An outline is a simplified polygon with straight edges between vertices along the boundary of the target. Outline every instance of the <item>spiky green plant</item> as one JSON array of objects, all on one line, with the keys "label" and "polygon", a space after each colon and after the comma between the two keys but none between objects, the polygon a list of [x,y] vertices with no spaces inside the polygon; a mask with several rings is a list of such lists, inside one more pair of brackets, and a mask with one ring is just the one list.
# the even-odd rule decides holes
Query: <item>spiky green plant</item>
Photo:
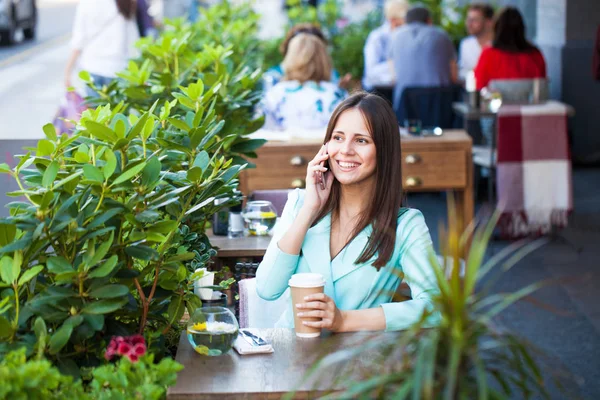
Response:
[{"label": "spiky green plant", "polygon": [[[441,250],[445,262],[440,266],[434,253],[430,255],[438,292],[432,299],[433,307],[423,313],[422,318],[400,335],[368,335],[356,346],[325,355],[312,368],[307,378],[317,376],[320,368],[341,368],[330,388],[346,388],[329,394],[323,398],[403,399],[480,399],[529,398],[538,395],[548,398],[550,381],[534,356],[535,347],[512,332],[499,328],[494,322],[494,318],[508,307],[541,287],[545,283],[535,283],[509,294],[490,294],[490,289],[495,279],[488,277],[491,271],[499,269],[505,273],[527,254],[543,245],[545,241],[539,240],[511,245],[486,260],[485,255],[497,218],[495,214],[487,224],[459,235],[454,204],[449,201],[449,229],[442,228],[440,236]],[[461,254],[467,254],[464,271],[460,272]],[[560,386],[560,381],[552,377],[552,383]],[[430,316],[438,321],[432,328]]]}]

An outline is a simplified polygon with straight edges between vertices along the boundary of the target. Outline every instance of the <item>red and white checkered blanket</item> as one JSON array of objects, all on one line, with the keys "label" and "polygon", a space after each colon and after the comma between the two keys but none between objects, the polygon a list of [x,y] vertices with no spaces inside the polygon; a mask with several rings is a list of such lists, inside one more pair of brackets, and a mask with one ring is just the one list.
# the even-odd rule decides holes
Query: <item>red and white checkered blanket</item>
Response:
[{"label": "red and white checkered blanket", "polygon": [[508,105],[501,107],[498,113],[497,178],[498,208],[503,211],[499,223],[501,236],[505,238],[516,238],[533,235],[541,235],[550,232],[553,227],[566,227],[568,216],[573,207],[571,161],[567,133],[567,106],[558,102],[549,102],[541,105]]}]

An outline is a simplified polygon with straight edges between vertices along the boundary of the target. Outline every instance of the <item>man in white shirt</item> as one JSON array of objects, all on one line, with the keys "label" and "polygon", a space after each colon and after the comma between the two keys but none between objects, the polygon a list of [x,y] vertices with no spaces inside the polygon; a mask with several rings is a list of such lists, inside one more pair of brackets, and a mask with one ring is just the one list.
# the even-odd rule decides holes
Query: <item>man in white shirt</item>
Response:
[{"label": "man in white shirt", "polygon": [[392,86],[394,82],[394,74],[392,66],[388,61],[389,47],[391,44],[391,35],[394,29],[402,25],[409,7],[407,0],[387,0],[384,10],[386,21],[383,25],[370,33],[366,41],[364,49],[364,74],[362,82],[364,90],[371,90],[376,86]]},{"label": "man in white shirt", "polygon": [[461,41],[459,49],[459,76],[463,82],[466,78],[467,74],[475,68],[483,48],[490,45],[493,39],[493,26],[494,10],[490,5],[482,3],[474,3],[469,6],[466,19],[466,28],[469,36]]}]

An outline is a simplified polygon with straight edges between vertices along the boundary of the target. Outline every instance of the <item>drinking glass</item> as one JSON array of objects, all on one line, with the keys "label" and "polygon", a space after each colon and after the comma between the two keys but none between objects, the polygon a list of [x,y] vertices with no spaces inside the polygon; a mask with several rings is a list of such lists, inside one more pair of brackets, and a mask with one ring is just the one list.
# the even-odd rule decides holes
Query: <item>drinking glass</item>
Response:
[{"label": "drinking glass", "polygon": [[248,234],[257,236],[268,235],[276,223],[277,213],[272,203],[268,201],[251,201],[247,203],[242,214],[245,222]]},{"label": "drinking glass", "polygon": [[239,328],[238,322],[235,316],[228,308],[212,306],[198,308],[189,319],[187,325],[187,334],[188,340],[198,354],[209,356],[218,356],[227,353],[233,346],[238,334]]},{"label": "drinking glass", "polygon": [[417,136],[421,135],[422,127],[422,121],[419,119],[406,119],[405,122],[405,127],[406,127],[409,134]]}]

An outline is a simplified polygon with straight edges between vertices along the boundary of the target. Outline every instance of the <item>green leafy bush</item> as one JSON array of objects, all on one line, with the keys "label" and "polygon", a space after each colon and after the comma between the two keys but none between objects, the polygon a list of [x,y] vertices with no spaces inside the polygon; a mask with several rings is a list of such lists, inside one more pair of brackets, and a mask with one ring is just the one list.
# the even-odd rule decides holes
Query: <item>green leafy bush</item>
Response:
[{"label": "green leafy bush", "polygon": [[[137,42],[142,54],[140,59],[130,61],[128,67],[107,87],[95,88],[101,96],[92,102],[99,104],[109,103],[113,108],[124,102],[125,112],[143,113],[157,101],[172,113],[183,115],[191,111],[197,112],[209,106],[203,99],[209,95],[213,101],[210,106],[223,125],[217,135],[222,145],[221,152],[228,159],[232,159],[234,164],[247,164],[247,157],[256,158],[255,150],[264,144],[264,140],[249,139],[247,135],[259,129],[264,123],[264,117],[255,117],[254,110],[262,95],[259,85],[261,74],[259,63],[258,17],[249,4],[231,5],[226,1],[204,10],[195,24],[179,19],[167,22],[164,30],[157,39],[145,38]],[[82,77],[92,85],[89,74]],[[184,137],[180,145],[189,146]],[[174,126],[184,130],[185,126],[179,124]]]},{"label": "green leafy bush", "polygon": [[103,366],[93,369],[88,382],[75,381],[72,376],[62,375],[59,370],[48,361],[43,358],[27,361],[24,349],[8,353],[0,363],[0,399],[75,399],[82,400],[121,399],[125,400],[134,399],[160,399],[165,397],[167,387],[176,384],[176,373],[182,369],[182,365],[169,358],[165,358],[156,364],[153,355],[144,356],[134,363],[125,358],[113,364]]}]

